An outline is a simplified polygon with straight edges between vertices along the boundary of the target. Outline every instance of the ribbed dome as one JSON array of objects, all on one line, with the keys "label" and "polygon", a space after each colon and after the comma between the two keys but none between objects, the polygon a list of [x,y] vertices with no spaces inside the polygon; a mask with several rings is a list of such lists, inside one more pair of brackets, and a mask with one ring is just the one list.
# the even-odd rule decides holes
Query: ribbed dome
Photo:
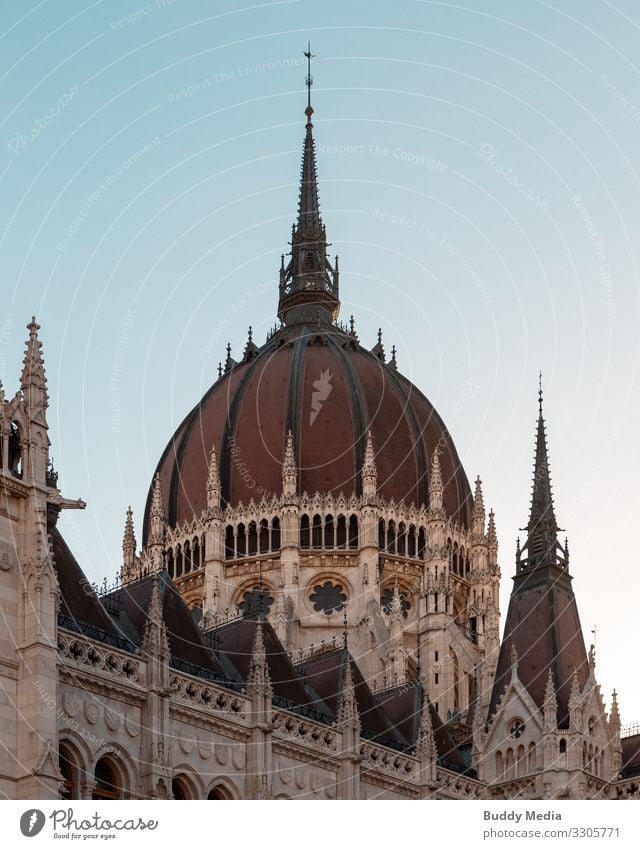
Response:
[{"label": "ribbed dome", "polygon": [[[165,502],[165,518],[172,527],[200,514],[206,505],[206,484],[211,447],[215,446],[219,460],[223,501],[232,505],[281,493],[281,467],[287,433],[291,430],[298,469],[297,492],[359,494],[367,431],[371,430],[376,457],[378,491],[382,498],[419,505],[427,503],[429,466],[435,447],[439,447],[444,487],[444,505],[450,516],[467,526],[471,500],[468,482],[443,423],[429,401],[396,370],[394,362],[386,364],[380,340],[371,352],[361,347],[355,334],[335,324],[340,309],[338,257],[332,263],[327,256],[328,241],[319,208],[309,75],[306,82],[309,88],[297,220],[292,233],[290,259],[281,258],[278,315],[282,325],[260,349],[249,339],[241,364],[228,359],[226,371],[183,422],[162,455],[158,468]],[[144,537],[146,542],[151,491],[145,512]]]},{"label": "ribbed dome", "polygon": [[[164,452],[158,466],[165,502],[165,516],[171,526],[197,516],[206,506],[206,486],[210,449],[215,446],[219,459],[223,500],[233,505],[281,492],[281,468],[287,432],[292,431],[298,474],[298,493],[359,494],[367,431],[371,431],[376,457],[379,494],[386,499],[419,505],[427,502],[429,466],[435,447],[439,446],[444,485],[444,504],[448,513],[467,526],[472,493],[452,442],[439,415],[423,394],[392,365],[384,362],[379,344],[371,352],[360,346],[356,336],[331,324],[314,326],[298,325],[281,329],[259,350],[251,342],[242,363],[233,363],[180,425]],[[145,541],[151,496],[150,492],[145,517]]]}]

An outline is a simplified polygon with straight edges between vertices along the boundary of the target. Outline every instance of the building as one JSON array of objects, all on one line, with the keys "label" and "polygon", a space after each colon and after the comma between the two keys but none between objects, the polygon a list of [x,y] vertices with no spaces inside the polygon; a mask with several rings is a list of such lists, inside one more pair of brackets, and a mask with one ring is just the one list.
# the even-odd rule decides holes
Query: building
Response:
[{"label": "building", "polygon": [[615,692],[607,715],[596,679],[595,650],[586,651],[570,576],[568,545],[558,539],[540,394],[533,492],[526,541],[516,552],[516,571],[502,644],[500,640],[498,543],[493,511],[487,516],[479,477],[472,491],[448,431],[431,403],[397,368],[395,351],[387,359],[381,336],[370,351],[359,340],[354,321],[339,323],[339,259],[330,262],[318,198],[309,78],[299,207],[288,259],[281,257],[278,322],[262,347],[250,335],[238,361],[229,352],[218,379],[178,428],[159,461],[146,506],[139,552],[131,509],[126,514],[120,585],[100,593],[90,585],[55,524],[61,510],[86,506],[62,496],[49,457],[47,386],[38,324],[31,320],[19,390],[11,399],[0,389],[0,795],[5,798],[504,799],[639,798],[640,734],[622,738]]}]

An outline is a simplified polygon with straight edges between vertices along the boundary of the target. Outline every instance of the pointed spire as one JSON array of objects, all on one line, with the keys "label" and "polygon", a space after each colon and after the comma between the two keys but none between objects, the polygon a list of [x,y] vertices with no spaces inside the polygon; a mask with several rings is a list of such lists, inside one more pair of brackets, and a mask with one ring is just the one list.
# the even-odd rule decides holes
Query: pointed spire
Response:
[{"label": "pointed spire", "polygon": [[482,489],[482,481],[478,475],[475,484],[475,492],[472,513],[472,528],[473,534],[479,537],[484,536],[485,520],[486,517]]},{"label": "pointed spire", "polygon": [[[150,515],[150,531],[147,546],[149,548],[160,549],[164,547],[165,528],[163,495],[161,482],[159,473],[156,473],[153,484],[153,488]],[[154,571],[162,568],[161,560],[156,560],[153,565]]]},{"label": "pointed spire", "polygon": [[395,370],[397,370],[397,363],[396,356],[397,352],[396,347],[394,344],[392,347],[392,352],[391,358],[389,364],[389,366]]},{"label": "pointed spire", "polygon": [[43,410],[47,408],[48,402],[47,383],[44,366],[44,360],[42,352],[42,344],[38,337],[40,327],[33,316],[31,321],[27,326],[30,335],[27,340],[21,376],[21,388],[24,394],[27,408],[32,412],[39,407]]},{"label": "pointed spire", "polygon": [[616,689],[613,689],[612,696],[609,720],[609,725],[612,731],[619,734],[621,729],[621,723]]},{"label": "pointed spire", "polygon": [[152,581],[152,587],[147,610],[147,616],[141,646],[142,653],[155,660],[167,664],[170,653],[167,628],[164,619],[162,599],[160,588],[160,578],[156,574]]},{"label": "pointed spire", "polygon": [[243,356],[243,362],[247,362],[251,360],[256,357],[259,352],[259,349],[253,341],[253,331],[252,326],[249,326],[248,331],[247,343],[246,343]]},{"label": "pointed spire", "polygon": [[539,413],[537,427],[533,486],[529,521],[526,529],[528,534],[523,550],[526,554],[521,563],[521,568],[533,568],[558,562],[557,550],[559,546],[558,539],[558,526],[555,518],[546,437],[545,421],[543,415],[541,382],[540,381],[539,398]]},{"label": "pointed spire", "polygon": [[443,505],[443,482],[439,456],[439,451],[436,446],[433,453],[429,483],[429,507],[432,512],[437,512],[441,510]]},{"label": "pointed spire", "polygon": [[228,342],[226,348],[226,357],[224,371],[227,372],[231,370],[236,364],[235,360],[232,358],[231,353],[232,348],[230,342]]},{"label": "pointed spire", "polygon": [[402,626],[403,616],[402,600],[400,594],[397,577],[394,582],[394,586],[391,604],[390,607],[390,618],[391,622],[399,622]]},{"label": "pointed spire", "polygon": [[355,694],[355,690],[351,668],[351,661],[348,652],[344,652],[342,690],[337,719],[338,723],[348,723],[359,726],[359,716]]},{"label": "pointed spire", "polygon": [[557,725],[557,710],[558,708],[553,674],[551,666],[549,668],[543,704],[544,726],[544,731],[552,731],[556,729]]},{"label": "pointed spire", "polygon": [[513,681],[517,678],[518,670],[518,656],[515,644],[512,643],[510,658],[511,676]]},{"label": "pointed spire", "polygon": [[431,717],[430,706],[426,693],[423,693],[416,749],[416,756],[422,761],[430,761],[434,763],[437,759],[437,752]]},{"label": "pointed spire", "polygon": [[249,672],[247,680],[248,687],[254,690],[259,687],[270,689],[271,684],[264,641],[263,626],[263,621],[259,618],[256,622],[256,630]]},{"label": "pointed spire", "polygon": [[297,469],[295,457],[293,437],[292,431],[289,430],[286,438],[284,456],[282,467],[282,486],[283,494],[289,496],[294,496],[297,492]]},{"label": "pointed spire", "polygon": [[573,675],[570,693],[569,695],[568,706],[570,717],[570,727],[575,729],[578,723],[579,717],[579,712],[582,706],[581,691],[577,671]]},{"label": "pointed spire", "polygon": [[[489,513],[487,532],[487,542],[491,553],[497,554],[498,542],[495,521],[495,515],[492,508]],[[490,558],[492,565],[495,558]]]},{"label": "pointed spire", "polygon": [[378,328],[377,342],[371,350],[371,353],[384,363],[386,359],[382,337],[383,337],[382,328]]},{"label": "pointed spire", "polygon": [[207,482],[207,505],[210,510],[214,510],[220,508],[221,494],[221,488],[218,464],[216,451],[214,445],[211,450],[209,464]]},{"label": "pointed spire", "polygon": [[308,60],[308,71],[306,81],[308,92],[308,101],[305,111],[306,119],[298,209],[298,220],[292,231],[291,258],[287,266],[282,265],[280,272],[280,293],[278,316],[286,324],[309,321],[334,323],[339,313],[339,274],[337,264],[331,265],[327,256],[327,242],[325,229],[320,215],[312,118],[314,111],[311,105],[311,88],[313,81],[310,71],[311,52],[310,47],[304,54]]},{"label": "pointed spire", "polygon": [[362,470],[362,486],[363,496],[368,498],[376,495],[377,487],[377,469],[375,459],[375,455],[371,431],[367,431],[367,437]]},{"label": "pointed spire", "polygon": [[130,505],[126,513],[125,527],[123,539],[123,564],[121,572],[121,578],[123,582],[130,579],[134,570],[135,566],[136,538],[135,540],[132,512]]}]

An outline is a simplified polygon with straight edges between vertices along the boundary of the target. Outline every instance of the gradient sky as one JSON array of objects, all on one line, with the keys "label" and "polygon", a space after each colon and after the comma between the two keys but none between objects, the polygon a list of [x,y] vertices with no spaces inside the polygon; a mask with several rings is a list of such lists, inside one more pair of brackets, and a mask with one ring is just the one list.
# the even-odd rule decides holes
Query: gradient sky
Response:
[{"label": "gradient sky", "polygon": [[0,269],[0,376],[9,395],[17,388],[27,323],[33,313],[41,323],[49,384],[52,452],[65,496],[85,498],[88,509],[61,516],[62,531],[90,578],[99,581],[119,570],[125,509],[131,503],[140,538],[142,510],[154,467],[173,430],[216,377],[228,339],[239,355],[250,324],[259,343],[275,320],[277,272],[295,214],[305,106],[303,51],[309,38],[314,52],[314,118],[323,217],[341,267],[342,319],[354,313],[360,340],[370,348],[381,326],[387,351],[396,343],[399,367],[432,400],[447,423],[469,477],[483,477],[486,504],[495,508],[503,579],[501,611],[506,614],[518,529],[527,522],[539,374],[542,369],[557,517],[568,534],[575,588],[587,643],[597,625],[597,675],[607,701],[614,685],[619,691],[623,724],[640,720],[635,619],[640,588],[637,553],[639,291],[636,246],[640,160],[640,72],[637,65],[640,11],[634,2],[399,2],[385,3],[290,0],[252,5],[193,0],[24,2],[3,5],[0,29]]}]

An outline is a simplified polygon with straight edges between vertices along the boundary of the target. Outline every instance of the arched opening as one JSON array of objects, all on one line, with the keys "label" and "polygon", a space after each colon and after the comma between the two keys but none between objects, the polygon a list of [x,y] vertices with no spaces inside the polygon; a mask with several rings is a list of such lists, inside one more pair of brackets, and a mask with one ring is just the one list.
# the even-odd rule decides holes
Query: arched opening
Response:
[{"label": "arched opening", "polygon": [[269,527],[267,519],[262,519],[260,523],[259,542],[259,549],[260,553],[265,553],[269,551]]},{"label": "arched opening", "polygon": [[310,536],[309,515],[303,514],[300,519],[300,547],[306,549],[310,548]]},{"label": "arched opening", "polygon": [[191,572],[192,566],[191,551],[191,547],[189,541],[186,541],[184,545],[184,574]]},{"label": "arched opening", "polygon": [[358,548],[358,520],[356,516],[352,514],[349,519],[349,548],[356,549]]},{"label": "arched opening", "polygon": [[80,769],[75,754],[68,746],[61,744],[59,748],[59,768],[64,780],[60,793],[60,798],[71,800],[80,798],[79,782],[80,782]]},{"label": "arched opening", "polygon": [[334,521],[332,515],[328,514],[325,519],[324,540],[324,547],[330,549],[334,548]]},{"label": "arched opening", "polygon": [[419,559],[424,560],[426,544],[426,540],[425,529],[422,527],[420,527],[418,535],[418,555]]},{"label": "arched opening", "polygon": [[347,533],[346,520],[345,515],[341,514],[337,516],[336,541],[336,548],[346,548],[347,542]]},{"label": "arched opening", "polygon": [[190,781],[184,775],[179,775],[172,779],[171,787],[173,798],[176,800],[192,800],[197,798]]},{"label": "arched opening", "polygon": [[109,757],[102,757],[97,763],[95,769],[95,786],[92,792],[92,799],[111,800],[123,798],[122,793],[122,784],[117,769]]},{"label": "arched opening", "polygon": [[169,548],[167,552],[167,568],[169,576],[173,579],[175,575],[175,568],[173,550],[172,548]]},{"label": "arched opening", "polygon": [[312,548],[322,548],[322,524],[321,517],[317,514],[313,516],[312,535]]},{"label": "arched opening", "polygon": [[378,546],[381,551],[384,551],[386,547],[386,543],[385,524],[383,519],[380,519],[378,525]]},{"label": "arched opening", "polygon": [[236,546],[237,557],[246,556],[246,532],[244,523],[239,523],[237,527],[237,531]]},{"label": "arched opening", "polygon": [[206,559],[206,538],[204,533],[201,538],[200,545],[200,563],[203,567]]},{"label": "arched opening", "polygon": [[450,560],[450,568],[454,574],[459,574],[458,555],[458,547],[457,543],[454,543]]},{"label": "arched opening", "polygon": [[410,525],[409,528],[407,540],[407,553],[409,557],[416,557],[416,533],[414,525]]},{"label": "arched opening", "polygon": [[276,517],[272,519],[271,534],[271,550],[275,551],[279,551],[281,543],[280,529],[280,525],[279,518]]},{"label": "arched opening", "polygon": [[207,796],[207,800],[233,800],[234,798],[230,791],[223,785],[218,785],[211,789],[211,790]]},{"label": "arched opening", "polygon": [[233,559],[235,555],[234,530],[232,525],[227,525],[225,535],[225,559]]},{"label": "arched opening", "polygon": [[566,740],[565,738],[561,738],[559,742],[559,753],[562,754],[566,754],[567,746]]},{"label": "arched opening", "polygon": [[175,565],[176,578],[182,577],[183,572],[183,558],[182,549],[179,543],[176,548],[176,567]]},{"label": "arched opening", "polygon": [[536,745],[534,742],[530,742],[528,749],[528,772],[532,773],[536,771]]},{"label": "arched opening", "polygon": [[23,474],[22,451],[22,442],[20,428],[16,421],[11,422],[8,443],[8,466],[10,473],[16,477],[21,478]]},{"label": "arched opening", "polygon": [[257,528],[256,524],[253,520],[249,525],[248,536],[248,554],[251,556],[257,554],[257,546],[258,542],[257,537]]},{"label": "arched opening", "polygon": [[504,771],[504,766],[502,752],[497,750],[495,757],[495,764],[496,776],[498,780],[502,779]]},{"label": "arched opening", "polygon": [[396,539],[395,524],[393,520],[388,522],[387,535],[387,544],[386,549],[388,553],[392,554],[396,554]]},{"label": "arched opening", "polygon": [[201,565],[200,556],[200,546],[198,538],[194,538],[192,545],[192,566],[193,570],[199,570]]},{"label": "arched opening", "polygon": [[404,556],[406,552],[406,527],[404,523],[400,523],[398,528],[397,547],[397,552],[399,556]]}]

